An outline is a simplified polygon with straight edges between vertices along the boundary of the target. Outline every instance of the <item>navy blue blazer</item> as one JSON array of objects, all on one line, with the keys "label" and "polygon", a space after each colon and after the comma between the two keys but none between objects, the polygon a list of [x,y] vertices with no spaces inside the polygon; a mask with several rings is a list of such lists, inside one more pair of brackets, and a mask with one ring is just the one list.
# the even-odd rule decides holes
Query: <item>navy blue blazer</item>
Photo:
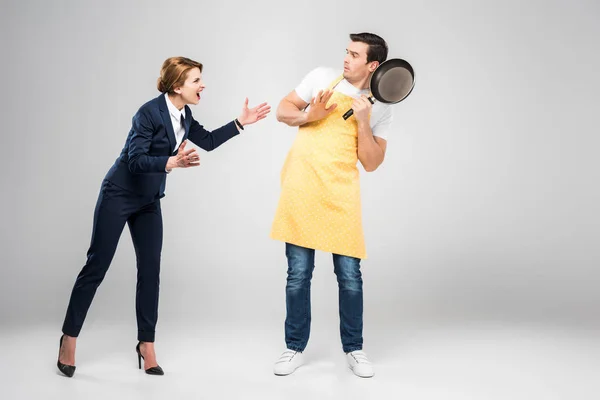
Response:
[{"label": "navy blue blazer", "polygon": [[[165,98],[162,94],[142,105],[132,119],[132,126],[121,153],[104,178],[121,187],[138,195],[164,197],[166,174],[165,168],[169,157],[177,154],[178,149],[173,150],[176,144],[176,140]],[[233,121],[211,132],[203,128],[192,116],[190,108],[185,105],[185,133],[182,141],[188,139],[202,149],[209,152],[240,133]]]}]

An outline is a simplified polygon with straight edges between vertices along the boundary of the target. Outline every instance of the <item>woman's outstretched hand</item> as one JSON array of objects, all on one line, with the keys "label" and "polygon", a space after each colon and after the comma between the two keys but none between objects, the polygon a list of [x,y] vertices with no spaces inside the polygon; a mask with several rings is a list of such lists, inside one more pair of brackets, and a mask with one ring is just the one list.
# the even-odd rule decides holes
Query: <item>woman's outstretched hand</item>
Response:
[{"label": "woman's outstretched hand", "polygon": [[246,98],[240,115],[237,120],[243,125],[241,126],[253,124],[262,119],[266,118],[267,114],[270,112],[271,108],[266,102],[262,103],[257,106],[253,108],[248,108],[248,98]]}]

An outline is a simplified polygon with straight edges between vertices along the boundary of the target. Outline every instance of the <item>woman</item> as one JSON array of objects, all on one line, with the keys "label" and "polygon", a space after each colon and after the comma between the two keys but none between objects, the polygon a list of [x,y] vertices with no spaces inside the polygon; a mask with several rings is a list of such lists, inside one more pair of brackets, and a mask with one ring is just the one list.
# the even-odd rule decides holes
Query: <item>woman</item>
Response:
[{"label": "woman", "polygon": [[154,346],[158,304],[160,263],[163,232],[160,198],[164,197],[166,175],[174,169],[199,166],[199,156],[195,149],[185,150],[187,139],[207,151],[211,151],[238,134],[248,125],[265,118],[270,111],[270,107],[265,103],[250,109],[246,98],[240,117],[211,132],[206,130],[193,118],[188,104],[198,104],[205,86],[202,80],[202,64],[184,57],[171,57],[163,63],[157,85],[160,95],[144,104],[133,117],[132,126],[122,152],[103,180],[95,209],[91,242],[87,255],[87,261],[77,278],[72,291],[62,330],[57,364],[59,369],[65,376],[72,377],[75,371],[75,353],[76,341],[95,293],[109,267],[125,224],[128,223],[136,253],[137,267],[136,311],[138,330],[138,342],[136,349],[140,369],[143,358],[145,372],[154,375],[164,375],[163,371],[156,361]]}]

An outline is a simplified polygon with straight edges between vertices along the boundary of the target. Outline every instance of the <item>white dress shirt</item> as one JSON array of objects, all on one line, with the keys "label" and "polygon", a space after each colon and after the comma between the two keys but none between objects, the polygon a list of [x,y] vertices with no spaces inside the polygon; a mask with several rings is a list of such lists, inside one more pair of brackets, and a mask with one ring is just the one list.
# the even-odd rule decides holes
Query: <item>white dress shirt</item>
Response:
[{"label": "white dress shirt", "polygon": [[171,120],[176,140],[175,146],[172,150],[173,154],[177,150],[180,145],[185,132],[185,128],[181,123],[182,116],[185,120],[185,107],[180,111],[173,105],[168,96],[168,92],[164,94],[171,119]]},{"label": "white dress shirt", "polygon": [[[177,150],[181,143],[183,137],[185,133],[185,128],[182,124],[180,119],[185,118],[185,107],[180,111],[173,105],[168,96],[168,93],[165,93],[165,98],[173,128],[176,140],[176,144],[172,150],[172,154]],[[165,172],[169,173],[170,171],[165,168]]]}]

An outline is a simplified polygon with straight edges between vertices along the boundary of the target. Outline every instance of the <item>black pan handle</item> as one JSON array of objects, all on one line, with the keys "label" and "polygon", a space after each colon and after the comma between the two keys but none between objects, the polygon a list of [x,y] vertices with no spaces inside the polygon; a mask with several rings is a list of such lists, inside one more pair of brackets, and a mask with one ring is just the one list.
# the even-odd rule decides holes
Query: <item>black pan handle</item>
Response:
[{"label": "black pan handle", "polygon": [[[343,115],[343,119],[346,120],[351,116],[353,115],[353,109],[350,109]],[[371,103],[372,104],[374,104],[375,100],[376,99],[372,96],[369,96],[368,99]]]}]

